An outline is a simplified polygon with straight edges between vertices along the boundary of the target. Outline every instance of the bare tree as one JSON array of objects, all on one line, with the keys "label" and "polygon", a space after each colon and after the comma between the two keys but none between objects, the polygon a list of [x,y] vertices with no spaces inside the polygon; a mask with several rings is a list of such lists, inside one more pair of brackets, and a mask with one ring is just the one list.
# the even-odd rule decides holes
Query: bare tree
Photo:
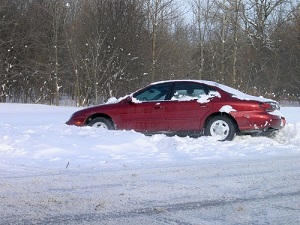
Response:
[{"label": "bare tree", "polygon": [[14,66],[13,62],[14,54],[15,54],[14,47],[14,42],[15,32],[16,23],[17,19],[14,14],[18,14],[17,9],[12,2],[7,0],[0,1],[0,79],[1,77],[0,84],[0,101],[4,103],[9,95],[9,88],[13,81],[14,76],[12,67]]},{"label": "bare tree", "polygon": [[38,1],[28,1],[22,10],[23,19],[27,22],[22,25],[26,27],[27,31],[24,31],[26,38],[23,46],[24,50],[23,61],[21,62],[23,71],[27,71],[24,75],[31,84],[31,86],[28,91],[34,95],[33,101],[40,103],[49,102],[49,104],[59,104],[60,94],[59,92],[61,87],[59,83],[64,76],[68,69],[64,64],[68,61],[65,57],[66,51],[64,32],[64,26],[66,14],[66,3],[62,0],[54,0],[46,1],[42,0]]},{"label": "bare tree", "polygon": [[206,2],[205,2],[201,0],[193,0],[191,2],[193,13],[194,19],[194,23],[196,27],[196,45],[198,46],[198,50],[196,52],[196,61],[197,59],[196,65],[197,69],[198,79],[202,79],[203,77],[205,66],[205,53],[204,55],[205,50],[205,46],[207,42],[210,30],[211,30],[211,20],[209,19],[215,4],[215,0],[206,0]]},{"label": "bare tree", "polygon": [[[240,32],[241,22],[240,10],[241,6],[242,0],[223,0],[221,7],[223,13],[222,16],[222,22],[221,41],[222,45],[221,49],[222,55],[222,59],[221,74],[225,73],[224,72],[226,61],[228,61],[227,65],[228,69],[228,74],[222,76],[225,76],[230,78],[228,82],[233,87],[237,86],[237,80],[242,78],[237,74],[238,66],[237,64],[238,60],[238,52],[239,44],[241,36]],[[231,55],[226,55],[226,52],[232,52]],[[224,43],[228,42],[227,47]],[[225,32],[229,32],[226,34]]]},{"label": "bare tree", "polygon": [[259,49],[262,47],[269,47],[272,45],[272,41],[269,39],[270,31],[269,33],[270,22],[270,18],[277,8],[284,4],[289,2],[285,0],[247,0],[243,5],[242,12],[245,26],[244,28],[248,35],[254,47]]},{"label": "bare tree", "polygon": [[53,83],[54,100],[55,104],[55,105],[59,105],[60,94],[59,93],[61,87],[59,84],[60,69],[59,68],[61,65],[59,54],[59,48],[63,46],[60,43],[60,36],[64,34],[63,33],[64,24],[66,17],[66,6],[64,2],[65,1],[57,0],[51,0],[50,2],[49,0],[50,6],[51,24],[53,35],[52,41],[53,49],[53,58],[54,60],[53,77],[52,74],[50,78]]},{"label": "bare tree", "polygon": [[233,8],[232,24],[233,26],[233,51],[232,62],[233,60],[232,67],[232,86],[236,86],[237,80],[237,64],[238,58],[237,60],[238,52],[238,36],[240,25],[239,20],[239,16],[241,4],[241,0],[234,0],[234,1],[229,3],[231,3],[231,8]]},{"label": "bare tree", "polygon": [[173,8],[175,1],[173,0],[147,0],[146,2],[147,6],[148,24],[148,28],[150,29],[151,33],[151,41],[152,45],[151,56],[152,61],[151,72],[151,81],[154,81],[156,78],[156,71],[157,61],[159,56],[159,52],[162,50],[163,46],[158,46],[157,43],[157,37],[160,32],[161,35],[164,30],[165,26],[167,22],[173,18],[179,16],[173,12],[177,11]]},{"label": "bare tree", "polygon": [[[144,43],[145,19],[142,9],[142,5],[138,1],[130,0],[123,1],[99,0],[93,0],[82,3],[76,19],[70,24],[66,30],[68,41],[68,47],[76,82],[76,96],[78,104],[88,104],[88,102],[96,103],[103,102],[106,98],[114,95],[118,95],[121,87],[125,89],[127,84],[138,77],[138,72],[142,69],[135,66],[137,62],[144,63],[143,58],[140,54],[142,54],[143,48],[138,46]],[[126,93],[126,90],[121,91]]]}]

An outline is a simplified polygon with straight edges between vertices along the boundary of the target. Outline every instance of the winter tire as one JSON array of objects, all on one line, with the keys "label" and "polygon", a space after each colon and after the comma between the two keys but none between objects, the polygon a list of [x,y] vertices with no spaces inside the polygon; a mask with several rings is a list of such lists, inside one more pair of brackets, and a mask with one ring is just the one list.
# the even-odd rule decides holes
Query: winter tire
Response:
[{"label": "winter tire", "polygon": [[115,128],[113,123],[112,120],[106,118],[100,117],[99,117],[92,119],[88,124],[88,126],[99,128],[107,129],[108,130],[114,130]]},{"label": "winter tire", "polygon": [[210,136],[216,136],[220,137],[219,140],[220,141],[229,141],[233,140],[234,137],[236,132],[235,124],[233,122],[229,117],[225,116],[216,116],[209,120],[205,129],[205,135]]}]

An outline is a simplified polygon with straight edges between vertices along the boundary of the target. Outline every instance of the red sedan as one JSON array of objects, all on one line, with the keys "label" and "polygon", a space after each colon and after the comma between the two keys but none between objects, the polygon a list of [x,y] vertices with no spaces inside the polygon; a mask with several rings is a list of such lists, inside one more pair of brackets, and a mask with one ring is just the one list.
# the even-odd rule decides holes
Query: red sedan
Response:
[{"label": "red sedan", "polygon": [[198,80],[172,80],[153,83],[146,87],[137,91],[130,95],[111,103],[88,108],[75,112],[67,122],[68,125],[101,127],[111,130],[115,129],[122,130],[133,130],[147,134],[159,133],[198,136],[202,135],[217,136],[219,140],[232,140],[236,134],[269,133],[283,128],[286,122],[284,117],[280,114],[280,107],[276,101],[259,97],[248,95],[230,87],[214,82]]}]

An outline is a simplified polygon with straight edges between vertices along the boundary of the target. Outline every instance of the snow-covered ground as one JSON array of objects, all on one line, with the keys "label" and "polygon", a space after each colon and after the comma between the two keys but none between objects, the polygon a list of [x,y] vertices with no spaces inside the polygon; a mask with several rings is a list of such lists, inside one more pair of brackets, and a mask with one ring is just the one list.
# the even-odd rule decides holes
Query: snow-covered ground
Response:
[{"label": "snow-covered ground", "polygon": [[189,224],[300,224],[300,107],[285,107],[281,109],[287,120],[287,126],[272,138],[262,137],[238,136],[231,142],[219,142],[211,137],[196,138],[156,135],[148,137],[133,131],[108,131],[94,128],[67,126],[65,122],[77,108],[40,105],[2,103],[0,109],[0,224]]}]

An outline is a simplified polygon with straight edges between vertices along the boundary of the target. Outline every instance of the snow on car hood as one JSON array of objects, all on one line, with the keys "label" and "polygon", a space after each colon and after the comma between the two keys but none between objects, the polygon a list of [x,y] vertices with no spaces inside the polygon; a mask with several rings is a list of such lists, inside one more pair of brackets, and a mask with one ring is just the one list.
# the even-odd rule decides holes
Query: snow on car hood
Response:
[{"label": "snow on car hood", "polygon": [[131,95],[127,95],[122,97],[121,97],[117,99],[116,97],[111,97],[103,104],[115,104],[125,99]]}]

